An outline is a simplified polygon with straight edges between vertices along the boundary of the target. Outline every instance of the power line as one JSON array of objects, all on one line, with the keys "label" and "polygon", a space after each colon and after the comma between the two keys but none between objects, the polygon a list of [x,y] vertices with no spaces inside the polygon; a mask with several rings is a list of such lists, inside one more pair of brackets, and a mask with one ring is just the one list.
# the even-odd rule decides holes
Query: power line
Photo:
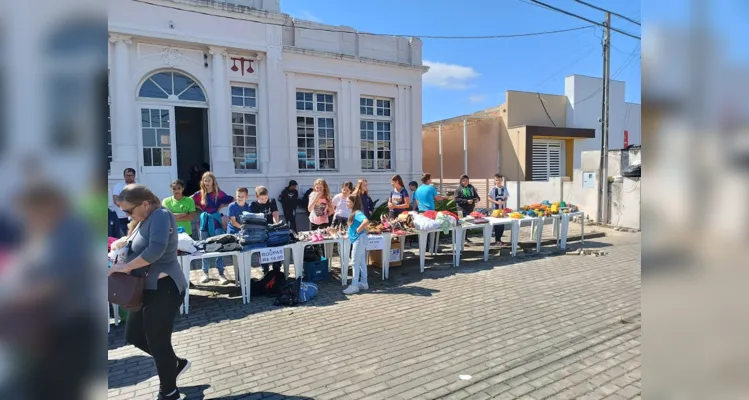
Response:
[{"label": "power line", "polygon": [[[578,15],[564,10],[559,8],[554,7],[544,3],[537,0],[528,0],[534,3],[554,11],[583,20],[589,23],[599,26],[606,27],[604,24],[600,23]],[[641,37],[626,32],[613,27],[609,27],[610,31],[611,30],[638,40],[641,40]]]},{"label": "power line", "polygon": [[551,117],[546,107],[542,98],[541,97],[540,93],[537,93],[538,98],[548,118],[554,127],[558,127],[557,126]]},{"label": "power line", "polygon": [[269,25],[316,31],[320,31],[336,33],[355,33],[363,35],[395,37],[415,37],[425,39],[454,39],[458,40],[463,39],[499,39],[540,36],[582,30],[594,28],[594,25],[589,25],[571,28],[547,31],[498,35],[458,36],[446,36],[424,35],[377,33],[355,31],[317,27],[305,27],[288,25],[295,20],[289,17],[284,23],[266,22],[261,22],[233,16],[219,15],[207,12],[186,9],[178,7],[154,3],[144,0],[132,0],[134,1],[154,6],[180,11],[190,12],[208,16],[237,20],[261,23]]},{"label": "power line", "polygon": [[610,13],[610,14],[626,20],[630,22],[639,26],[641,26],[641,23],[623,15],[610,11],[594,5],[581,0],[572,0],[578,3],[582,4],[597,10]]}]

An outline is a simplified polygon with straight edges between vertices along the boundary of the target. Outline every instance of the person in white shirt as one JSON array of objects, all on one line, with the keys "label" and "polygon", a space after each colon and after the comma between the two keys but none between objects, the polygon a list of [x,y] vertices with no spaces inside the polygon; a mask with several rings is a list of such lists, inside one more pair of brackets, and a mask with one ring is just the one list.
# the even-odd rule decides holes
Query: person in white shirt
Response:
[{"label": "person in white shirt", "polygon": [[351,211],[350,207],[348,209],[346,198],[352,193],[354,188],[352,182],[347,181],[343,183],[341,193],[337,194],[332,200],[332,203],[335,209],[333,216],[334,217],[333,226],[341,226],[345,227],[348,225],[348,221]]},{"label": "person in white shirt", "polygon": [[112,198],[115,205],[114,210],[116,213],[122,227],[126,227],[129,223],[129,219],[126,215],[124,211],[120,207],[118,197],[120,193],[121,193],[125,186],[135,183],[136,173],[135,169],[131,168],[126,168],[123,173],[124,175],[124,182],[120,182],[115,185],[112,190]]}]

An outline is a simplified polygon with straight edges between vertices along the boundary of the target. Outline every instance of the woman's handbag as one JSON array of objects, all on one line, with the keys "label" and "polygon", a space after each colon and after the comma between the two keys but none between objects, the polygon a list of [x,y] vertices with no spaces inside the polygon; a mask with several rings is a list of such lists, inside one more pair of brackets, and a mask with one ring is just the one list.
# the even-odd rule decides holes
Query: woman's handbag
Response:
[{"label": "woman's handbag", "polygon": [[138,311],[142,305],[142,301],[144,288],[145,278],[123,273],[114,273],[108,277],[108,299],[110,303],[116,304],[130,311]]},{"label": "woman's handbag", "polygon": [[[140,309],[142,305],[143,294],[145,282],[145,278],[148,274],[147,271],[144,277],[139,274],[114,273],[108,276],[108,301],[130,311],[136,311]],[[141,225],[138,225],[128,238],[128,244],[117,252],[119,257],[114,261],[116,265],[118,261],[123,262],[131,251],[131,240],[139,229]]]}]

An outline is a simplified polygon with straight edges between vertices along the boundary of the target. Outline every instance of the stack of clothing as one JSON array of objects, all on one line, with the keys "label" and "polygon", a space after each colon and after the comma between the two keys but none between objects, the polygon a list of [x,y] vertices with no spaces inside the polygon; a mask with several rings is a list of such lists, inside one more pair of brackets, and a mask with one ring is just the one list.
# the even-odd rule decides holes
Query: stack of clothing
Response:
[{"label": "stack of clothing", "polygon": [[239,217],[239,221],[241,224],[241,229],[238,234],[239,239],[239,243],[243,248],[244,251],[266,247],[267,237],[267,224],[265,216],[262,214],[256,214],[245,212]]},{"label": "stack of clothing", "polygon": [[267,226],[267,246],[270,247],[282,246],[288,244],[291,239],[291,230],[285,222],[280,222],[275,224]]},{"label": "stack of clothing", "polygon": [[216,252],[242,251],[242,245],[238,241],[237,236],[229,234],[223,234],[208,238],[208,239],[201,241],[195,243],[195,247],[199,250],[201,250],[207,253]]}]

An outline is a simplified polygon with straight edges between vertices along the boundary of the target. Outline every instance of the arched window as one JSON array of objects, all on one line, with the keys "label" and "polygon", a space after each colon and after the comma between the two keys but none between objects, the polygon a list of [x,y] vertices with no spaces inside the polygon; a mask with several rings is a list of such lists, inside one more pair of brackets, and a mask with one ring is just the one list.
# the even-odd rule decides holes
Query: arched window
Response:
[{"label": "arched window", "polygon": [[178,72],[160,72],[149,77],[141,86],[139,93],[139,98],[148,98],[192,101],[205,102],[206,98],[202,89],[194,80]]}]

